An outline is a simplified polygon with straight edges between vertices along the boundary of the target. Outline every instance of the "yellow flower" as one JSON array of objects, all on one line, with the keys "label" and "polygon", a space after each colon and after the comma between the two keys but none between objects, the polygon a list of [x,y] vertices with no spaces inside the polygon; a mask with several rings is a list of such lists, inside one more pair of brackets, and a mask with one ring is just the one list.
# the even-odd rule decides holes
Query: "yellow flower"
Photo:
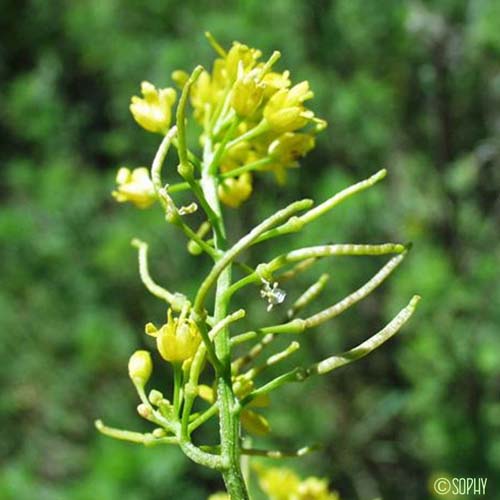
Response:
[{"label": "yellow flower", "polygon": [[218,195],[220,200],[229,207],[237,208],[245,201],[249,198],[252,192],[252,177],[250,173],[244,172],[238,177],[225,179],[218,187]]},{"label": "yellow flower", "polygon": [[298,166],[297,160],[305,155],[315,147],[315,138],[310,134],[286,132],[276,139],[269,145],[268,152],[273,161],[268,167],[268,169],[274,171],[279,183],[283,183],[286,178],[285,167],[294,167]]},{"label": "yellow flower", "polygon": [[158,351],[165,360],[174,363],[180,363],[192,357],[195,353],[201,341],[201,335],[194,321],[182,314],[178,318],[174,318],[169,308],[167,316],[167,322],[158,330],[152,323],[148,323],[145,328],[146,333],[151,336],[156,337]]},{"label": "yellow flower", "polygon": [[277,133],[281,133],[298,129],[303,127],[314,118],[314,114],[303,106],[303,102],[315,96],[309,88],[309,84],[306,80],[296,85],[289,89],[282,89],[278,91],[270,98],[263,111],[264,116],[272,130]]},{"label": "yellow flower", "polygon": [[256,62],[262,55],[261,51],[256,49],[251,48],[239,42],[234,42],[231,48],[228,52],[225,58],[225,68],[230,79],[234,80],[238,73],[239,65],[245,72],[253,68]]},{"label": "yellow flower", "polygon": [[230,498],[228,494],[223,492],[218,492],[213,494],[208,497],[208,500],[230,500]]},{"label": "yellow flower", "polygon": [[262,81],[266,88],[264,94],[266,98],[270,98],[273,94],[279,90],[288,88],[290,86],[291,82],[289,77],[290,75],[289,71],[285,71],[282,73],[274,72],[270,72],[264,75]]},{"label": "yellow flower", "polygon": [[330,492],[328,488],[328,482],[326,479],[322,479],[312,476],[300,482],[300,483],[297,489],[297,493],[294,499],[301,500],[339,500],[339,495],[335,492]]},{"label": "yellow flower", "polygon": [[292,165],[300,158],[306,155],[309,151],[313,149],[315,145],[315,139],[313,135],[302,133],[297,133],[287,132],[282,135],[271,143],[268,149],[269,155],[286,166]]},{"label": "yellow flower", "polygon": [[270,500],[340,500],[338,494],[328,490],[328,481],[314,476],[311,476],[301,481],[299,477],[291,470],[287,468],[277,467],[267,468],[258,463],[255,467],[259,477],[259,484],[261,488],[268,496]]},{"label": "yellow flower", "polygon": [[137,168],[132,171],[127,168],[123,167],[118,170],[116,178],[117,186],[117,190],[112,192],[112,196],[119,202],[125,202],[130,201],[140,208],[148,208],[156,199],[156,195],[154,187],[149,175],[148,169],[144,167]]},{"label": "yellow flower", "polygon": [[262,436],[266,435],[270,432],[271,428],[268,420],[262,415],[250,409],[246,409],[241,412],[241,422],[242,426],[247,433],[258,436]]},{"label": "yellow flower", "polygon": [[259,477],[259,484],[261,488],[268,496],[270,500],[290,500],[294,497],[292,495],[297,491],[300,481],[299,477],[290,469],[282,467],[273,467],[269,468],[259,467],[257,469]]},{"label": "yellow flower", "polygon": [[259,157],[257,153],[251,148],[249,143],[245,141],[242,141],[226,151],[221,160],[221,172],[228,172],[234,169],[257,160]]},{"label": "yellow flower", "polygon": [[150,353],[144,350],[138,350],[130,357],[128,365],[128,370],[130,379],[137,385],[142,386],[146,384],[150,377],[152,372],[152,362],[151,358]]},{"label": "yellow flower", "polygon": [[249,73],[237,79],[233,87],[233,92],[231,102],[233,108],[239,117],[243,118],[247,118],[253,115],[262,101],[264,93],[265,87],[263,83],[259,82],[256,76]]},{"label": "yellow flower", "polygon": [[145,81],[141,83],[141,91],[143,98],[133,96],[131,100],[130,110],[137,123],[150,132],[160,133],[165,134],[170,125],[172,114],[171,109],[176,99],[176,93],[173,88],[157,89],[149,82]]}]

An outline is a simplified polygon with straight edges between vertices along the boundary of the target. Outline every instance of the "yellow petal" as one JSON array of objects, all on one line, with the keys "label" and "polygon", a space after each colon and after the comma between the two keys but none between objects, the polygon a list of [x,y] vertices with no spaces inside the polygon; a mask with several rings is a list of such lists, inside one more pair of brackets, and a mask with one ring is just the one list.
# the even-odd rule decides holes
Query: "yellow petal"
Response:
[{"label": "yellow petal", "polygon": [[247,432],[259,436],[267,435],[270,431],[270,425],[267,419],[261,415],[249,409],[244,409],[241,414],[241,422],[243,427]]}]

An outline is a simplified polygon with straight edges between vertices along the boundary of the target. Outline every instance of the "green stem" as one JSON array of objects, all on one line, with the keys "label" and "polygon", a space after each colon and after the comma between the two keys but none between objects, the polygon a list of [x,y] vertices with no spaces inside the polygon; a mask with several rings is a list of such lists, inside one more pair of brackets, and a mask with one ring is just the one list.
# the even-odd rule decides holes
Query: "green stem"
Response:
[{"label": "green stem", "polygon": [[[240,462],[240,449],[239,442],[240,424],[237,410],[238,402],[233,390],[231,376],[231,357],[229,331],[227,327],[219,332],[215,339],[216,354],[222,368],[217,374],[217,397],[220,419],[221,456],[224,468],[222,472],[226,488],[232,500],[248,500],[249,497],[241,469]],[[216,249],[226,251],[227,245],[224,223],[217,195],[216,178],[208,172],[208,164],[202,175],[202,184],[203,193],[217,217],[216,223],[218,227],[214,227],[214,244]],[[231,259],[224,263],[213,276],[216,280],[216,289],[214,313],[214,322],[217,323],[223,320],[227,315],[229,300],[226,296],[226,291],[231,284]],[[203,307],[204,293],[198,301],[197,306]],[[219,261],[225,260],[223,256]]]},{"label": "green stem", "polygon": [[[247,248],[263,233],[283,220],[288,219],[296,212],[309,208],[312,203],[311,200],[305,199],[293,203],[269,217],[255,227],[222,255],[220,259],[216,261],[212,269],[200,286],[194,302],[194,310],[200,313],[202,311],[207,294],[215,283],[219,283],[219,279],[226,271],[231,269],[231,264],[240,253]],[[216,192],[215,181],[212,177],[208,178],[213,179],[212,186],[207,181],[207,177],[202,178],[202,187],[210,190],[210,194],[215,193],[211,196],[217,196]],[[219,238],[216,232],[215,245],[216,250],[224,250],[226,245],[224,233],[221,230],[222,238]],[[223,286],[223,291],[218,285],[217,290],[225,294],[231,284],[231,279],[227,279],[227,286]],[[220,245],[220,240],[224,241],[222,248]],[[228,298],[225,296],[223,302],[227,302]],[[222,218],[217,222],[222,224]]]},{"label": "green stem", "polygon": [[[196,167],[201,170],[201,162],[199,158],[198,158],[188,147],[186,151],[187,153],[187,157],[192,164]],[[174,138],[172,142],[172,143],[178,150],[179,144],[178,146],[178,141]]]},{"label": "green stem", "polygon": [[250,448],[242,448],[242,455],[259,456],[275,459],[301,457],[318,449],[318,446],[306,446],[296,450],[265,450]]},{"label": "green stem", "polygon": [[230,140],[233,136],[239,123],[239,119],[234,119],[234,120],[226,132],[222,141],[218,145],[216,150],[213,156],[211,163],[209,167],[209,172],[213,175],[215,175],[221,159],[225,152],[228,144]]},{"label": "green stem", "polygon": [[264,363],[254,367],[246,372],[243,376],[247,379],[253,379],[262,372],[269,367],[274,365],[285,359],[296,351],[300,348],[300,344],[294,340],[287,348],[269,357]]},{"label": "green stem", "polygon": [[253,128],[229,142],[226,148],[230,149],[241,142],[249,140],[254,138],[268,131],[269,129],[269,125],[265,119],[260,122]]},{"label": "green stem", "polygon": [[[197,394],[197,388],[200,374],[202,370],[207,351],[207,344],[203,343],[199,347],[193,359],[190,371],[189,381],[185,388],[184,404],[183,409],[181,427],[182,436],[189,440],[190,433],[212,416],[218,412],[217,402],[208,410],[194,420],[190,425],[189,421],[193,404]],[[241,309],[225,317],[222,321],[215,324],[208,334],[209,346],[214,338],[232,322],[236,321],[245,316],[245,311]]]},{"label": "green stem", "polygon": [[165,205],[165,201],[161,195],[163,187],[163,183],[161,177],[161,172],[165,158],[176,133],[177,133],[177,129],[174,125],[167,133],[160,144],[152,164],[151,171],[151,176],[153,184],[156,194],[160,200],[161,203]]},{"label": "green stem", "polygon": [[188,425],[188,432],[191,433],[208,420],[218,413],[218,404],[214,403],[213,405],[200,415]]},{"label": "green stem", "polygon": [[219,56],[225,58],[227,54],[227,53],[222,47],[212,34],[206,30],[205,35],[205,36],[209,42],[212,47],[216,52]]},{"label": "green stem", "polygon": [[182,366],[178,363],[173,363],[174,379],[174,386],[173,401],[174,413],[177,417],[179,414],[181,399],[182,377],[183,376],[182,371]]},{"label": "green stem", "polygon": [[176,143],[180,162],[178,169],[179,174],[186,180],[200,203],[216,232],[218,230],[215,223],[217,218],[217,214],[213,210],[202,190],[194,178],[194,167],[190,162],[186,139],[186,109],[189,92],[192,86],[196,81],[203,70],[202,66],[197,66],[194,70],[184,86],[176,113],[177,133],[177,139]]},{"label": "green stem", "polygon": [[157,284],[152,278],[149,272],[148,261],[148,244],[136,238],[132,240],[132,245],[138,249],[139,272],[141,280],[149,292],[168,303],[174,311],[180,311],[187,300],[185,296],[179,293],[172,293]]},{"label": "green stem", "polygon": [[177,139],[177,147],[181,165],[188,168],[189,163],[188,154],[188,150],[186,140],[186,122],[185,111],[189,93],[191,87],[196,81],[203,70],[202,66],[197,66],[193,71],[188,80],[184,86],[179,102],[178,108],[177,109],[176,120],[178,132]]},{"label": "green stem", "polygon": [[238,176],[246,172],[250,172],[258,170],[263,170],[263,166],[264,167],[272,163],[272,159],[266,156],[266,157],[260,159],[248,164],[233,169],[229,171],[225,172],[221,174],[221,178],[225,179],[226,178],[230,178]]},{"label": "green stem", "polygon": [[145,434],[137,432],[119,429],[107,426],[100,420],[95,420],[95,426],[99,432],[110,437],[117,439],[146,445],[147,446],[159,444],[178,444],[178,439],[174,436],[167,436],[156,438],[152,433]]},{"label": "green stem", "polygon": [[167,191],[169,193],[173,193],[183,191],[190,189],[190,186],[188,182],[183,182],[174,184],[168,186]]},{"label": "green stem", "polygon": [[241,406],[243,407],[247,405],[252,401],[259,396],[267,394],[275,390],[280,387],[286,383],[293,382],[300,382],[306,379],[310,375],[304,368],[298,367],[281,375],[272,380],[261,387],[253,391],[241,401]]}]

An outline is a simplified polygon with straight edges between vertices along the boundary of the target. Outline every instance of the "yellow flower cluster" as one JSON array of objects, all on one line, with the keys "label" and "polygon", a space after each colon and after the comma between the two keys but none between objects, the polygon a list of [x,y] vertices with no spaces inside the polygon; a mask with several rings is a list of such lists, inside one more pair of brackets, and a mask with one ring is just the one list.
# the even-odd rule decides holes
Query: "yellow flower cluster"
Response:
[{"label": "yellow flower cluster", "polygon": [[[260,62],[261,52],[235,41],[227,53],[217,43],[216,48],[221,56],[214,61],[211,73],[203,71],[191,91],[191,101],[196,119],[205,127],[201,142],[211,141],[215,151],[225,141],[227,146],[221,159],[220,172],[229,177],[232,170],[260,162],[258,169],[274,171],[279,182],[284,182],[287,167],[297,166],[297,160],[309,152],[314,146],[316,133],[325,128],[326,122],[316,117],[313,112],[305,107],[304,102],[314,97],[307,80],[292,86],[288,70],[281,73],[272,71],[272,66],[279,56],[277,52],[266,62]],[[226,178],[219,187],[219,197],[226,205],[237,207],[252,194],[252,174],[248,171],[234,178]],[[173,76],[180,85],[186,80],[187,75],[177,70]]]},{"label": "yellow flower cluster", "polygon": [[260,465],[256,466],[259,477],[259,484],[261,488],[268,496],[269,500],[341,500],[336,492],[330,492],[328,488],[328,481],[314,476],[301,480],[292,469],[276,467],[266,468]]},{"label": "yellow flower cluster", "polygon": [[[213,155],[217,156],[217,172],[219,179],[218,194],[221,201],[228,206],[237,208],[252,195],[253,172],[260,170],[273,171],[279,183],[285,182],[287,168],[299,166],[297,161],[308,153],[315,146],[315,135],[326,127],[326,122],[318,117],[304,104],[314,96],[306,80],[292,86],[289,71],[277,72],[272,69],[280,54],[276,51],[266,62],[260,61],[262,52],[235,41],[227,52],[209,35],[210,40],[220,57],[215,59],[211,72],[203,70],[191,87],[190,96],[195,118],[204,128],[199,141],[206,151],[211,151],[208,156],[204,154],[203,162],[210,162]],[[137,123],[150,132],[166,134],[172,122],[172,108],[176,100],[176,91],[172,88],[157,88],[145,80],[141,85],[142,97],[132,96],[130,110]],[[117,177],[118,189],[112,193],[118,201],[130,201],[140,208],[147,208],[155,199],[151,181],[142,168],[131,172],[121,168]],[[190,76],[184,71],[175,70],[171,78],[182,89]]]},{"label": "yellow flower cluster", "polygon": [[157,346],[159,352],[163,359],[172,363],[181,363],[190,358],[194,355],[201,341],[201,335],[194,321],[186,317],[185,311],[178,317],[173,317],[171,310],[169,308],[167,316],[167,321],[163,326],[158,329],[153,323],[148,323],[145,328],[145,333],[156,338]]}]

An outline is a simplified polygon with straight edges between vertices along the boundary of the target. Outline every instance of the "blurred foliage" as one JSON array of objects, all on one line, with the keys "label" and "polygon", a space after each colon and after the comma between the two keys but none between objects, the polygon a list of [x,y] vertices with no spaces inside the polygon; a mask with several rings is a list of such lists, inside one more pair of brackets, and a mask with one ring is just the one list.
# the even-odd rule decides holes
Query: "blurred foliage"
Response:
[{"label": "blurred foliage", "polygon": [[[315,150],[285,188],[276,187],[271,177],[259,180],[255,196],[241,212],[228,214],[235,235],[282,203],[306,195],[319,200],[386,165],[391,174],[386,182],[336,210],[290,242],[294,246],[310,242],[412,240],[416,248],[387,284],[351,312],[303,338],[304,362],[350,346],[379,329],[416,291],[424,297],[421,308],[403,334],[364,361],[325,378],[285,388],[268,411],[275,437],[257,445],[293,447],[320,441],[323,450],[286,466],[329,478],[344,499],[429,499],[428,480],[433,474],[488,477],[490,494],[500,473],[500,288],[498,279],[500,155],[500,2],[492,0],[365,1],[361,0],[177,1],[88,0],[79,2],[28,0],[17,2],[2,0],[0,26],[0,145],[2,164],[0,227],[1,259],[0,323],[4,339],[0,346],[0,426],[0,499],[142,499],[203,498],[222,486],[211,474],[191,465],[177,450],[141,448],[97,436],[91,422],[99,415],[112,425],[143,428],[134,411],[136,400],[126,376],[126,362],[132,350],[148,343],[141,333],[146,320],[160,320],[165,311],[140,285],[130,238],[135,235],[150,241],[154,275],[191,293],[207,264],[185,254],[183,238],[162,224],[160,214],[114,205],[109,196],[116,166],[149,164],[158,139],[134,126],[127,103],[143,78],[164,86],[172,70],[209,62],[212,54],[201,33],[208,28],[226,45],[234,38],[260,48],[268,55],[274,48],[284,52],[280,67],[292,69],[296,79],[309,79],[317,95],[312,107],[331,123]],[[298,283],[304,288],[327,269],[333,276],[321,303],[330,303],[360,284],[381,262],[355,258],[325,262]],[[268,321],[256,289],[254,296],[240,297],[254,321]],[[284,241],[249,252],[248,259],[259,259],[283,249]],[[156,371],[157,383],[171,375],[162,367]],[[199,439],[214,440],[209,426]],[[289,286],[290,298],[301,292]]]}]

